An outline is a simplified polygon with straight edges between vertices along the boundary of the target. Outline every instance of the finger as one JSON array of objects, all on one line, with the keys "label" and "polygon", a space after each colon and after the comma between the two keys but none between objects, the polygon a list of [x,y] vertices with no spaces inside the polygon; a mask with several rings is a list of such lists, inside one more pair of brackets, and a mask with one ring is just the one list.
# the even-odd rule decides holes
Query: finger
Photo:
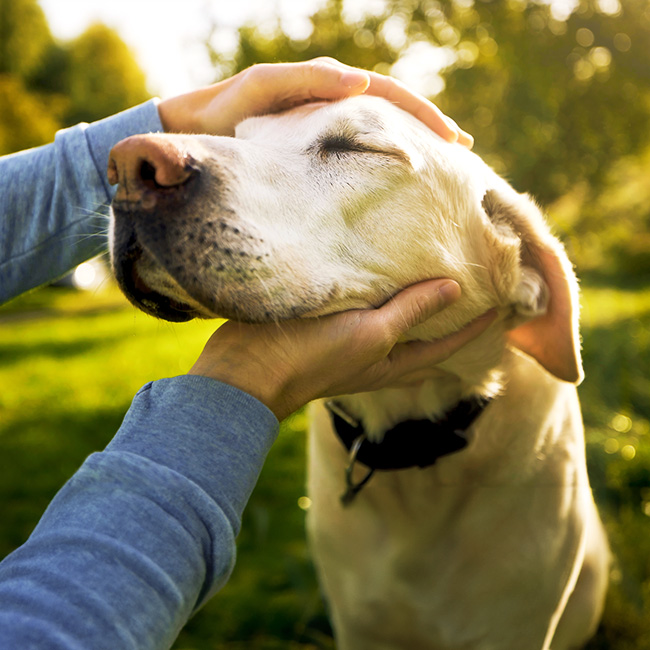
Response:
[{"label": "finger", "polygon": [[439,364],[447,360],[468,343],[482,334],[494,321],[497,315],[496,310],[490,310],[471,322],[462,329],[442,339],[435,340],[430,342],[420,341],[397,344],[393,349],[390,355],[391,367],[391,374],[396,378]]},{"label": "finger", "polygon": [[464,131],[458,126],[454,120],[447,116],[444,116],[448,124],[458,135],[457,143],[458,143],[470,149],[473,147],[474,142],[474,138],[468,133]]},{"label": "finger", "polygon": [[313,99],[334,99],[356,94],[361,94],[368,88],[370,81],[368,72],[342,64],[334,59],[327,57],[322,57],[306,63],[301,70],[304,75],[304,86]]},{"label": "finger", "polygon": [[275,108],[282,108],[312,101],[338,99],[355,94],[362,94],[370,82],[367,72],[339,64],[333,59],[322,58],[300,63],[266,64],[255,66],[249,70],[254,77],[251,85],[259,96],[267,98]]},{"label": "finger", "polygon": [[321,57],[302,64],[283,64],[290,66],[301,66],[300,72],[304,74],[302,89],[310,92],[313,99],[331,99],[363,93],[382,97],[406,110],[446,140],[453,142],[457,141],[463,133],[453,121],[442,113],[439,108],[417,93],[413,92],[398,80],[388,76],[362,70],[348,66],[330,57]]},{"label": "finger", "polygon": [[367,312],[368,318],[372,318],[383,323],[391,332],[395,340],[401,335],[416,326],[424,322],[458,299],[461,293],[460,286],[455,281],[447,279],[437,279],[419,283],[402,290],[376,311]]},{"label": "finger", "polygon": [[459,134],[458,143],[462,145],[471,150],[474,144],[474,139],[472,135],[466,132],[459,128]]},{"label": "finger", "polygon": [[420,95],[410,90],[398,80],[378,73],[370,72],[370,84],[365,94],[380,96],[397,105],[414,116],[447,141],[454,142],[459,139],[459,130],[453,121],[446,117],[437,106]]},{"label": "finger", "polygon": [[365,92],[370,83],[370,72],[344,64],[337,60],[331,57],[320,57],[307,63],[310,65],[317,81],[319,81],[320,74],[325,74],[329,75],[338,71],[338,86],[355,92],[355,94]]}]

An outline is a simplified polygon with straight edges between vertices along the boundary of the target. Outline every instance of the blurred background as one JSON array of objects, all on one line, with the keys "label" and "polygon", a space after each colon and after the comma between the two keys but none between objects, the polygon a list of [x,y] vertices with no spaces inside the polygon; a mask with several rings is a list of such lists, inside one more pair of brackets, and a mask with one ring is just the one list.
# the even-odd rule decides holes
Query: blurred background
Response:
[{"label": "blurred background", "polygon": [[[0,155],[50,142],[58,128],[99,119],[157,95],[168,96],[226,77],[256,62],[297,61],[327,54],[349,64],[396,76],[434,101],[476,139],[475,150],[519,189],[538,198],[568,249],[582,280],[584,358],[587,378],[580,390],[587,430],[589,471],[616,557],[605,618],[591,649],[644,650],[650,647],[650,7],[647,0],[247,0],[235,3],[218,0],[0,0]],[[57,286],[41,288],[0,308],[0,557],[24,541],[57,489],[90,452],[102,448],[116,431],[134,393],[145,381],[186,371],[216,324],[203,322],[177,326],[156,321],[130,307],[105,275],[100,261]],[[238,566],[226,589],[192,620],[175,645],[175,650],[306,648],[334,648],[304,539],[304,433],[307,419],[300,412],[287,420],[247,511],[240,540]]]}]

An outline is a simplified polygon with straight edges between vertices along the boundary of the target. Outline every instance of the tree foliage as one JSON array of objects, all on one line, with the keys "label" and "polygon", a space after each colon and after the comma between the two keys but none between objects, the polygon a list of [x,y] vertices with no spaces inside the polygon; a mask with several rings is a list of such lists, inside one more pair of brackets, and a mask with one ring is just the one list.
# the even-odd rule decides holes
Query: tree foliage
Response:
[{"label": "tree foliage", "polygon": [[49,140],[57,130],[59,124],[44,104],[39,98],[28,91],[19,79],[10,75],[0,75],[0,153],[11,152],[40,145]]},{"label": "tree foliage", "polygon": [[0,155],[51,141],[57,129],[83,121],[97,120],[141,102],[149,97],[144,76],[130,51],[114,31],[102,25],[93,25],[74,41],[62,43],[55,40],[50,31],[45,17],[36,0],[0,0]]},{"label": "tree foliage", "polygon": [[71,104],[65,120],[71,123],[81,121],[93,121],[115,113],[141,102],[148,98],[144,73],[138,68],[131,52],[115,32],[104,25],[98,24],[92,26],[83,34],[68,45],[69,64],[67,72],[67,91]]},{"label": "tree foliage", "polygon": [[[586,247],[582,242],[596,227],[604,239],[609,225],[597,217],[604,190],[621,180],[616,161],[626,161],[623,167],[637,170],[650,143],[650,6],[646,0],[579,0],[570,14],[557,14],[567,4],[536,0],[385,0],[381,12],[351,18],[343,0],[328,0],[311,18],[311,36],[297,40],[287,33],[279,18],[275,26],[246,26],[239,30],[238,48],[233,55],[212,48],[212,55],[221,76],[230,74],[257,62],[294,61],[327,54],[355,66],[396,74],[409,66],[420,69],[422,78],[437,76],[433,58],[443,54],[436,103],[476,137],[476,151],[521,190],[531,192],[547,207],[572,194],[573,202],[564,201],[559,225],[571,230],[575,251],[586,254],[582,266],[596,266],[606,258],[606,245]],[[650,208],[637,208],[632,215],[624,212],[629,230],[650,229]],[[650,245],[644,254],[650,271]],[[411,56],[418,51],[430,54],[418,57]]]},{"label": "tree foliage", "polygon": [[27,77],[42,61],[44,54],[53,41],[45,16],[35,0],[0,0],[0,74],[8,74],[23,78]]}]

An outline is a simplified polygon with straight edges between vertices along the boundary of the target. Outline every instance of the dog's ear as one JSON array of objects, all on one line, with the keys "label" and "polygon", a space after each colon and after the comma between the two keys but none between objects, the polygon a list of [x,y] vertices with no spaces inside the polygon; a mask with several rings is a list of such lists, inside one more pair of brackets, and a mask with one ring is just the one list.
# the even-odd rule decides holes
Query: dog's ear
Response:
[{"label": "dog's ear", "polygon": [[[493,226],[494,236],[499,237],[501,251],[509,251],[509,255],[518,255],[517,265],[512,267],[515,278],[510,275],[509,300],[514,308],[513,328],[507,333],[510,343],[531,356],[556,377],[567,382],[578,383],[583,379],[578,322],[579,312],[578,285],[572,266],[561,244],[551,233],[542,214],[530,197],[513,192],[506,194],[490,189],[484,196],[482,205]],[[501,278],[504,283],[509,278]]]}]

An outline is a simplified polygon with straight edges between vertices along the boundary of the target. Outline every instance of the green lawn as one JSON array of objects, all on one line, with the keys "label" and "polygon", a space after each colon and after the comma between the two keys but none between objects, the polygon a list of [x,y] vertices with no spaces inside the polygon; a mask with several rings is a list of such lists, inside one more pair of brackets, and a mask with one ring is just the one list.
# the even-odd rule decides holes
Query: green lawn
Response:
[{"label": "green lawn", "polygon": [[[182,373],[191,365],[216,324],[209,322],[195,322],[178,326],[156,321],[130,307],[112,286],[95,295],[63,289],[42,289],[0,309],[0,516],[0,557],[25,540],[51,497],[89,453],[104,446],[117,429],[135,391],[148,380]],[[650,282],[626,289],[594,282],[583,287],[584,353],[587,379],[580,389],[587,428],[590,472],[617,559],[604,624],[590,649],[644,650],[650,647],[650,354]],[[297,503],[304,494],[305,417],[298,413],[285,423],[248,508],[239,540],[239,562],[227,587],[190,622],[175,646],[175,650],[334,648],[304,540],[304,513]]]}]

